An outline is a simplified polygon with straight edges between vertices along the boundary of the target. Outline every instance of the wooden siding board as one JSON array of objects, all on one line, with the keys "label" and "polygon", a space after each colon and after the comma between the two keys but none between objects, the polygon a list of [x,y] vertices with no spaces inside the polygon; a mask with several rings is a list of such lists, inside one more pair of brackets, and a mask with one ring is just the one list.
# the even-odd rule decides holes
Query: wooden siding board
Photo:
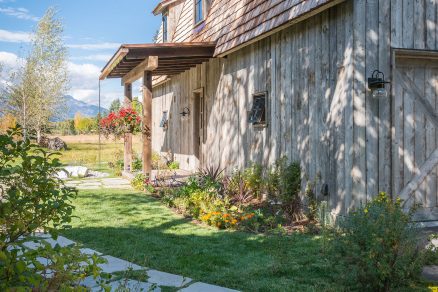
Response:
[{"label": "wooden siding board", "polygon": [[[378,194],[379,188],[378,182],[379,178],[379,170],[378,161],[379,149],[379,123],[378,119],[379,113],[379,101],[373,98],[372,99],[371,91],[366,89],[365,100],[365,122],[366,136],[365,145],[366,173],[366,200],[368,201],[374,196]],[[378,61],[379,55],[378,51],[379,41],[378,35],[379,31],[379,7],[377,2],[368,2],[366,5],[366,26],[365,53],[366,75],[363,77],[370,76],[375,69],[373,68],[378,68]],[[364,81],[364,87],[367,85]]]},{"label": "wooden siding board", "polygon": [[352,171],[353,187],[352,194],[353,198],[351,208],[366,202],[366,144],[365,104],[366,100],[365,91],[365,79],[366,73],[365,54],[366,50],[365,46],[366,40],[366,2],[363,0],[354,1],[353,34],[354,39],[353,64],[354,69],[353,90],[353,104],[354,108],[353,117],[353,150],[353,173]]},{"label": "wooden siding board", "polygon": [[[391,98],[379,101],[379,133],[378,146],[379,154],[378,158],[379,164],[378,191],[383,191],[389,194],[393,194],[391,187],[391,145]],[[378,68],[387,75],[388,80],[392,80],[391,61],[391,1],[379,1],[379,23],[378,34],[379,38],[378,53]],[[391,93],[391,85],[387,85],[388,92]]]}]

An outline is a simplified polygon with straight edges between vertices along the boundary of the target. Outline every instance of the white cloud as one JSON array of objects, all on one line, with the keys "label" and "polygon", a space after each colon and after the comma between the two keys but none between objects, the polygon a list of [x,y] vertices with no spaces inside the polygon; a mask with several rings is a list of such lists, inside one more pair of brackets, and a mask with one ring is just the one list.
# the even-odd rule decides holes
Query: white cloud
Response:
[{"label": "white cloud", "polygon": [[0,8],[0,13],[10,16],[17,17],[15,18],[26,20],[38,21],[40,19],[39,18],[30,14],[29,10],[28,10],[25,8],[15,8],[9,7],[7,8]]},{"label": "white cloud", "polygon": [[27,32],[16,32],[5,30],[0,29],[0,41],[5,42],[21,43],[22,42],[30,42],[32,34]]},{"label": "white cloud", "polygon": [[[70,91],[67,93],[77,99],[91,104],[98,105],[98,94],[99,78],[101,69],[97,66],[93,64],[79,64],[72,62],[68,62],[68,66],[70,81]],[[123,92],[123,88],[120,85],[120,90],[113,90],[115,89],[106,87],[107,84],[102,84],[101,97],[101,105],[108,108],[112,101],[113,100],[122,96]]]},{"label": "white cloud", "polygon": [[72,60],[78,60],[95,61],[105,61],[105,62],[109,61],[112,56],[111,54],[94,54],[96,55],[81,56],[77,56],[69,58]]},{"label": "white cloud", "polygon": [[[100,68],[93,64],[80,64],[68,61],[67,66],[70,82],[70,90],[66,93],[77,99],[88,103],[98,105],[98,88],[99,84]],[[0,51],[0,63],[4,69],[0,73],[0,88],[8,82],[10,74],[15,70],[24,64],[25,60],[16,55],[16,54],[4,51]],[[102,83],[101,98],[102,106],[108,108],[112,101],[123,96],[123,89],[120,85],[119,80],[109,84],[106,82]]]},{"label": "white cloud", "polygon": [[101,43],[89,44],[68,44],[67,47],[76,49],[89,50],[97,50],[112,49],[116,49],[120,47],[120,44],[118,43],[105,42]]}]

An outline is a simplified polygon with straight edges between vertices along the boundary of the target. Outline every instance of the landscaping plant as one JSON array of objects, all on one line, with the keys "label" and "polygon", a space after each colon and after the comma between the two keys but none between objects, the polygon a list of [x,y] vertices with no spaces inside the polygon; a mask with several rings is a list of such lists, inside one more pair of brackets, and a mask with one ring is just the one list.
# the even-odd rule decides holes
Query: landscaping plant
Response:
[{"label": "landscaping plant", "polygon": [[137,174],[131,182],[131,186],[136,190],[140,191],[144,191],[148,193],[154,193],[155,191],[155,189],[152,184],[149,177],[145,175],[140,173],[141,174]]},{"label": "landscaping plant", "polygon": [[125,135],[130,133],[133,134],[140,132],[141,128],[140,126],[141,120],[140,116],[134,109],[130,108],[122,108],[117,112],[111,112],[107,117],[100,119],[100,128],[104,136],[108,138],[109,136],[113,135],[115,139],[119,139]]},{"label": "landscaping plant", "polygon": [[424,258],[422,253],[417,245],[417,239],[418,231],[414,224],[411,224],[413,211],[407,213],[403,211],[401,199],[392,200],[386,193],[381,193],[365,205],[350,213],[345,219],[340,221],[340,229],[334,241],[333,250],[334,261],[341,263],[344,268],[345,281],[350,284],[351,288],[364,291],[396,291],[408,287],[413,281],[419,277]]},{"label": "landscaping plant", "polygon": [[[96,264],[100,261],[95,257],[88,257],[81,254],[76,247],[68,247],[52,246],[46,243],[39,237],[32,239],[41,246],[34,250],[27,249],[24,244],[35,231],[47,232],[52,238],[56,239],[60,230],[68,227],[71,220],[73,209],[71,202],[76,197],[76,190],[67,186],[54,175],[60,170],[61,165],[55,154],[50,154],[31,144],[28,139],[23,139],[21,129],[8,130],[7,135],[0,135],[0,290],[23,291],[50,291],[69,290],[80,280],[89,275],[97,276],[100,272]],[[38,261],[41,257],[49,260],[48,266],[44,266]]]}]

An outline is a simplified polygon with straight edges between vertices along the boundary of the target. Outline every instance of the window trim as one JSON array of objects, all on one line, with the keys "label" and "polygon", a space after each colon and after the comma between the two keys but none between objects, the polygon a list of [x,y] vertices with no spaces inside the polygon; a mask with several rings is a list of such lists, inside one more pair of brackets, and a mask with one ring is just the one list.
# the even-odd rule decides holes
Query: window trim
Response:
[{"label": "window trim", "polygon": [[167,10],[162,13],[162,24],[163,28],[162,35],[162,41],[163,43],[167,43],[168,41],[168,14],[169,16],[168,10]]},{"label": "window trim", "polygon": [[[268,97],[268,91],[259,91],[261,92],[256,92],[252,94],[252,104],[251,108],[248,112],[248,122],[252,125],[257,128],[264,128],[268,126],[269,109],[268,104],[269,95]],[[261,121],[262,122],[251,122],[250,119],[253,112],[256,99],[260,97],[264,97],[264,110],[263,117]]]},{"label": "window trim", "polygon": [[167,130],[168,126],[169,117],[168,115],[168,111],[163,111],[162,114],[162,119],[161,119],[159,127],[163,129],[163,130]]},{"label": "window trim", "polygon": [[[205,1],[203,0],[193,0],[194,2],[194,25],[195,27],[202,23],[205,19],[205,10],[204,12],[205,5]],[[202,15],[200,20],[198,22],[197,20],[197,16],[198,8],[197,6],[198,2],[201,6],[201,11]]]}]

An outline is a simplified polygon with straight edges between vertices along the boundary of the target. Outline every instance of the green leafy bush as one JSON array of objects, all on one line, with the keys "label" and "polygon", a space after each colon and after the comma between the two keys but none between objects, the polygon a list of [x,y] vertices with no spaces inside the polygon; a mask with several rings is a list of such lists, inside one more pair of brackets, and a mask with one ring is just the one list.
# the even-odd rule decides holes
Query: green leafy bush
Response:
[{"label": "green leafy bush", "polygon": [[168,168],[171,170],[177,170],[181,167],[180,166],[179,162],[175,161],[171,161],[173,162],[169,163]]},{"label": "green leafy bush", "polygon": [[[96,264],[100,261],[96,258],[89,258],[80,254],[77,248],[62,248],[58,246],[52,247],[38,238],[33,239],[41,245],[37,250],[31,250],[25,248],[24,243],[29,240],[29,236],[38,230],[46,232],[56,239],[60,229],[67,228],[72,216],[73,207],[71,201],[76,195],[76,190],[68,187],[54,175],[60,170],[61,164],[55,154],[50,154],[31,144],[29,140],[23,139],[20,129],[9,130],[6,135],[0,135],[0,290],[37,291],[56,291],[63,290],[73,287],[77,281],[88,275],[98,275],[99,271]],[[51,263],[46,267],[37,261],[42,257],[48,259]]]},{"label": "green leafy bush", "polygon": [[420,275],[423,259],[422,254],[417,246],[417,229],[411,223],[412,212],[406,214],[402,208],[400,198],[394,201],[384,193],[380,193],[378,196],[364,206],[349,214],[345,219],[340,222],[340,232],[334,241],[333,249],[335,260],[342,263],[345,268],[346,281],[350,283],[352,289],[359,289],[369,291],[394,291],[407,286]]},{"label": "green leafy bush", "polygon": [[293,221],[302,219],[302,207],[300,195],[301,185],[301,168],[298,162],[288,163],[287,157],[283,157],[275,162],[273,166],[270,169],[267,178],[267,187],[268,195],[274,200],[278,201],[283,213],[287,216],[290,221]]},{"label": "green leafy bush", "polygon": [[131,182],[131,186],[136,190],[140,191],[144,191],[148,193],[154,193],[155,191],[155,189],[152,184],[149,178],[150,177],[143,174],[137,174]]},{"label": "green leafy bush", "polygon": [[134,152],[132,156],[132,171],[137,172],[142,170],[143,163],[142,165],[142,160],[141,156]]}]

